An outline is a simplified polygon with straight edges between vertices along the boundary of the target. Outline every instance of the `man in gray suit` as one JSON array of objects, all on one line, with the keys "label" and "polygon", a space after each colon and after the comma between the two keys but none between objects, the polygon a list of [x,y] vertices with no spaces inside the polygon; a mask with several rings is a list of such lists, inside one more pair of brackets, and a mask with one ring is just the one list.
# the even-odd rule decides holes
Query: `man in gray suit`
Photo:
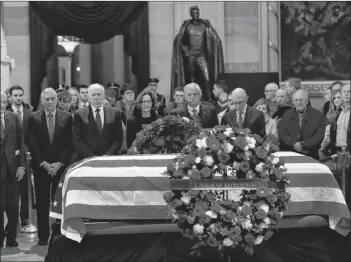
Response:
[{"label": "man in gray suit", "polygon": [[[23,177],[25,173],[25,159],[24,142],[21,122],[18,115],[12,112],[6,111],[7,101],[7,95],[1,91],[1,119],[0,123],[1,127],[0,132],[0,160],[1,164],[0,169],[0,183],[1,187],[0,208],[0,248],[2,248],[5,237],[6,237],[6,246],[13,247],[17,247],[18,243],[16,242],[18,218],[19,216],[19,206],[18,183]],[[4,212],[6,212],[8,222],[4,230]]]}]

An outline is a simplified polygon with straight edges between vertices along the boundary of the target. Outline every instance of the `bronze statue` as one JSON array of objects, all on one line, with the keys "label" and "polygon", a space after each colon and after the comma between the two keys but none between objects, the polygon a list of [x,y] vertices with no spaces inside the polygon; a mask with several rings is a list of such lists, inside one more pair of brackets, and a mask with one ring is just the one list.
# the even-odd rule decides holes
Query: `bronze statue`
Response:
[{"label": "bronze statue", "polygon": [[217,81],[220,74],[224,73],[224,63],[222,45],[221,40],[216,31],[211,25],[209,21],[204,19],[199,19],[199,9],[196,5],[190,8],[191,20],[184,21],[179,32],[175,38],[173,43],[172,64],[172,70],[171,93],[178,86],[183,86],[191,82],[196,82],[201,86],[203,93],[203,99],[206,101],[212,101],[212,87],[214,82]]}]

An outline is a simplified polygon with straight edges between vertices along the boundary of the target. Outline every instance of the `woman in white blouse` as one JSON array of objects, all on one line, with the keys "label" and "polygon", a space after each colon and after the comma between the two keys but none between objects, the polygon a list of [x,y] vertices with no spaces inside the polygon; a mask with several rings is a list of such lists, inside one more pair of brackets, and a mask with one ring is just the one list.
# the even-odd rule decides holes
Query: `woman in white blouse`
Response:
[{"label": "woman in white blouse", "polygon": [[265,118],[265,123],[266,135],[270,134],[273,135],[278,138],[278,134],[277,125],[276,121],[269,116],[270,110],[267,100],[266,100],[262,98],[255,103],[253,107],[262,112]]}]

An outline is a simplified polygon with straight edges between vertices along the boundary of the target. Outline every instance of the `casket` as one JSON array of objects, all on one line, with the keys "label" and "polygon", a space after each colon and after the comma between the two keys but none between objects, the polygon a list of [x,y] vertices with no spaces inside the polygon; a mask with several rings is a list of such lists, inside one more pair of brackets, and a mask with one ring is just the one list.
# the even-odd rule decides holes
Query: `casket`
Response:
[{"label": "casket", "polygon": [[[80,242],[86,234],[101,235],[171,232],[178,232],[177,225],[172,222],[173,217],[163,198],[163,193],[173,189],[169,178],[163,174],[166,170],[167,165],[172,162],[176,155],[138,155],[136,156],[105,156],[86,159],[70,167],[62,177],[51,210],[50,216],[61,220],[61,233],[70,239]],[[341,191],[335,178],[326,166],[309,157],[291,152],[280,152],[275,153],[285,165],[287,169],[287,176],[291,183],[284,189],[291,194],[291,200],[288,204],[288,209],[284,214],[280,228],[328,227],[343,235],[347,235],[350,231],[350,214]],[[238,188],[228,190],[230,200],[238,196],[242,189]]]}]

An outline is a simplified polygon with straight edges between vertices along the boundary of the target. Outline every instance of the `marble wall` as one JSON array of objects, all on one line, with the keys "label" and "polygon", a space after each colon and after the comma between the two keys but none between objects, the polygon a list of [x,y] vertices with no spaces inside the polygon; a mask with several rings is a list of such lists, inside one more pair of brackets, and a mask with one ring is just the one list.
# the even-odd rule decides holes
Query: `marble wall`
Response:
[{"label": "marble wall", "polygon": [[21,85],[24,89],[24,98],[25,102],[30,102],[30,49],[29,26],[29,2],[16,2],[4,1],[3,3],[2,18],[7,45],[7,49],[8,55],[15,60],[16,68],[12,71],[10,79],[10,85]]}]

